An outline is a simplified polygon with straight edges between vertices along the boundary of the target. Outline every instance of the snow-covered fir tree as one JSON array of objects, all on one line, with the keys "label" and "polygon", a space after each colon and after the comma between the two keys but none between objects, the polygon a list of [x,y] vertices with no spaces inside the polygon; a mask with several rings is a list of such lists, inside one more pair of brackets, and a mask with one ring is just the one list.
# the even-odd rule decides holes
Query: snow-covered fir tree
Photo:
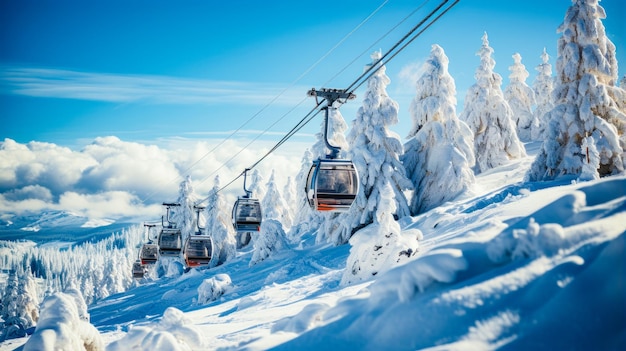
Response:
[{"label": "snow-covered fir tree", "polygon": [[106,273],[104,276],[104,283],[111,294],[123,293],[131,283],[131,277],[126,273],[132,270],[131,266],[127,263],[129,262],[125,257],[131,253],[118,250],[119,251],[112,252],[107,260],[107,264],[103,263],[106,268]]},{"label": "snow-covered fir tree", "polygon": [[308,148],[304,153],[301,162],[300,170],[296,176],[296,183],[297,191],[296,193],[294,223],[289,232],[289,237],[291,241],[295,241],[302,236],[307,234],[320,228],[323,218],[322,214],[312,209],[309,203],[305,190],[307,178],[313,161],[313,154]]},{"label": "snow-covered fir tree", "polygon": [[287,240],[287,236],[280,221],[269,218],[262,221],[260,231],[258,232],[252,233],[252,240],[254,249],[252,255],[249,265],[251,266],[266,259],[279,251],[288,247]]},{"label": "snow-covered fir tree", "polygon": [[[292,225],[296,210],[297,200],[296,190],[294,182],[294,177],[288,176],[282,192],[284,200],[287,206],[287,209],[292,220]],[[291,224],[288,226],[291,227]]]},{"label": "snow-covered fir tree", "polygon": [[275,172],[273,169],[269,180],[266,185],[267,191],[261,202],[261,207],[264,209],[263,214],[264,219],[276,219],[286,228],[290,227],[293,221],[287,204],[277,186],[275,178]]},{"label": "snow-covered fir tree", "polygon": [[219,176],[215,176],[214,186],[209,192],[207,199],[207,205],[205,209],[205,219],[206,217],[205,233],[212,237],[213,247],[213,255],[209,264],[210,268],[224,263],[236,255],[236,241],[235,232],[231,220],[231,213],[226,207],[225,201],[222,194],[219,192],[220,186]]},{"label": "snow-covered fir tree", "polygon": [[403,151],[402,143],[399,136],[388,128],[398,123],[398,104],[388,96],[386,88],[390,81],[386,73],[386,67],[378,62],[383,55],[378,51],[371,55],[372,65],[376,64],[375,72],[368,80],[368,86],[363,99],[362,105],[358,111],[347,139],[350,146],[348,157],[355,164],[359,177],[359,188],[354,202],[348,212],[335,217],[335,226],[333,226],[330,241],[337,245],[345,243],[355,231],[373,222],[376,209],[382,200],[381,192],[386,183],[390,183],[396,203],[394,215],[399,218],[410,215],[408,204],[403,191],[412,189],[411,183],[406,176],[406,172],[399,158]]},{"label": "snow-covered fir tree", "polygon": [[176,224],[177,228],[181,229],[181,234],[183,242],[196,231],[196,211],[194,207],[198,199],[197,195],[195,194],[190,176],[186,176],[184,180],[180,183],[179,190],[179,194],[176,202],[181,206],[179,206],[174,208],[173,220]]},{"label": "snow-covered fir tree", "polygon": [[82,272],[82,277],[83,275],[84,279],[82,279],[80,291],[82,291],[85,296],[88,296],[88,300],[89,302],[93,302],[93,297],[95,294],[96,287],[94,284],[94,280],[90,275],[91,267],[89,266],[85,266]]},{"label": "snow-covered fir tree", "polygon": [[[2,257],[3,267],[8,267],[17,272],[34,272],[33,279],[41,280],[31,292],[31,296],[39,301],[45,296],[73,287],[82,291],[86,301],[90,304],[115,293],[123,292],[135,283],[132,278],[131,271],[132,264],[138,256],[138,249],[144,237],[144,227],[137,225],[124,229],[96,242],[86,242],[79,245],[75,245],[66,250],[60,250],[54,246],[33,246],[21,255],[10,255],[6,257]],[[0,246],[10,245],[10,242],[3,242]],[[20,279],[23,283],[27,280]]]},{"label": "snow-covered fir tree", "polygon": [[18,270],[10,271],[5,290],[2,296],[2,308],[0,312],[0,316],[3,321],[3,326],[0,341],[11,338],[22,337],[26,335],[26,330],[36,324],[39,317],[39,301],[36,284],[34,278],[29,270],[25,270],[17,266]]},{"label": "snow-covered fir tree", "polygon": [[275,173],[273,170],[269,180],[266,185],[267,191],[265,196],[262,200],[261,205],[263,209],[263,220],[261,223],[261,227],[259,232],[252,233],[252,239],[254,250],[250,263],[251,266],[263,260],[287,246],[287,240],[284,227],[290,227],[292,220],[291,215],[275,181]]},{"label": "snow-covered fir tree", "polygon": [[265,181],[262,175],[258,169],[254,169],[251,174],[249,186],[246,186],[251,193],[252,198],[260,199],[264,198],[267,190],[265,186]]},{"label": "snow-covered fir tree", "polygon": [[531,140],[544,140],[545,134],[545,130],[547,126],[547,114],[554,108],[554,101],[552,95],[554,88],[554,78],[552,75],[552,66],[549,62],[549,55],[544,47],[543,53],[541,55],[542,63],[535,67],[538,73],[533,83],[533,87],[535,98],[536,107],[533,113],[533,125],[531,129]]},{"label": "snow-covered fir tree", "polygon": [[405,152],[401,159],[415,188],[410,205],[412,214],[417,215],[451,200],[469,188],[474,182],[474,174],[472,168],[475,162],[472,133],[467,125],[458,119],[456,113],[456,90],[454,80],[448,72],[449,60],[442,48],[435,44],[431,50],[430,56],[423,66],[421,75],[416,84],[416,95],[410,107],[413,124],[408,140],[405,145]]},{"label": "snow-covered fir tree", "polygon": [[381,199],[376,210],[374,223],[356,232],[349,240],[351,247],[342,279],[341,284],[346,285],[368,280],[379,273],[383,273],[407,260],[416,253],[419,245],[418,241],[423,237],[421,231],[415,229],[402,232],[400,226],[393,215],[396,211],[396,202],[394,198],[394,192],[388,180],[387,180],[381,190]]},{"label": "snow-covered fir tree", "polygon": [[562,34],[558,41],[557,49],[558,55],[556,67],[557,78],[554,92],[555,106],[550,112],[546,138],[528,174],[529,180],[553,179],[560,176],[570,175],[577,176],[581,174],[586,160],[586,154],[582,151],[582,141],[588,136],[592,137],[600,157],[598,172],[600,176],[616,174],[624,171],[626,140],[626,117],[624,107],[620,101],[624,91],[616,86],[618,75],[614,44],[607,37],[601,20],[606,17],[604,9],[599,5],[598,0],[574,0],[557,31]]},{"label": "snow-covered fir tree", "polygon": [[489,169],[502,165],[512,159],[522,158],[526,155],[524,147],[517,134],[515,124],[512,119],[512,110],[504,98],[501,88],[502,80],[501,76],[493,71],[496,61],[492,58],[493,50],[489,45],[487,33],[482,36],[482,45],[477,54],[480,58],[480,64],[475,73],[476,83],[469,88],[464,101],[464,109],[459,118],[466,122],[473,133],[476,164],[475,168],[476,172],[483,172]]},{"label": "snow-covered fir tree", "polygon": [[504,91],[504,96],[510,107],[513,113],[513,120],[517,127],[518,137],[523,141],[530,141],[532,138],[532,125],[535,124],[532,108],[535,103],[534,90],[527,85],[526,80],[529,74],[522,62],[522,57],[518,52],[513,55],[514,64],[509,67],[509,84]]}]

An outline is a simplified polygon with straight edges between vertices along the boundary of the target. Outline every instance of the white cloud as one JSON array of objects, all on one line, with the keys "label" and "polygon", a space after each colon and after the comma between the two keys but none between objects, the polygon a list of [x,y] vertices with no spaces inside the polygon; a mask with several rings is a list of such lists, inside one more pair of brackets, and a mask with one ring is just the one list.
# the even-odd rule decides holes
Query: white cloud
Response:
[{"label": "white cloud", "polygon": [[40,200],[45,202],[49,202],[53,200],[52,194],[50,190],[42,186],[38,185],[29,185],[19,189],[13,189],[9,191],[4,194],[5,199],[12,201],[19,201],[23,200],[28,199]]},{"label": "white cloud", "polygon": [[[174,201],[177,197],[179,184],[186,175],[190,175],[196,192],[200,198],[204,198],[212,187],[215,176],[220,175],[221,185],[225,185],[254,164],[274,146],[275,142],[257,140],[251,143],[247,140],[199,140],[178,138],[156,145],[124,141],[112,136],[96,138],[92,143],[77,151],[49,143],[31,142],[23,145],[7,138],[0,145],[0,211],[15,213],[52,209],[76,212],[91,218],[147,217],[147,221],[160,215],[162,201]],[[282,188],[289,176],[295,177],[300,168],[303,151],[313,143],[289,141],[256,166],[267,181],[272,169],[276,170],[276,179]],[[235,197],[243,194],[241,178],[224,190],[227,200],[234,202]]]},{"label": "white cloud", "polygon": [[30,185],[40,185],[49,189],[53,195],[57,195],[73,185],[79,180],[84,169],[96,163],[92,158],[84,154],[74,152],[68,148],[58,146],[50,143],[32,142],[25,144],[20,144],[10,139],[5,139],[0,145],[0,192],[24,187]]},{"label": "white cloud", "polygon": [[424,61],[410,63],[402,67],[402,68],[398,74],[399,81],[399,85],[401,89],[409,93],[414,94],[416,89],[415,87],[416,83],[419,78],[423,73],[423,67]]},{"label": "white cloud", "polygon": [[137,197],[127,192],[121,191],[112,191],[96,194],[81,194],[74,192],[67,192],[60,196],[58,207],[61,209],[77,213],[89,218],[110,218],[131,217],[135,218],[140,217],[154,218],[160,212],[160,206],[155,204],[147,206],[141,204]]},{"label": "white cloud", "polygon": [[4,214],[10,213],[11,214],[27,212],[39,212],[45,210],[53,209],[56,207],[53,203],[39,199],[23,199],[15,201],[6,198],[4,194],[0,194],[0,211]]},{"label": "white cloud", "polygon": [[[304,87],[293,87],[282,93],[287,85],[247,82],[208,80],[150,75],[131,75],[73,71],[69,70],[20,67],[4,67],[0,73],[0,81],[9,86],[11,93],[35,97],[46,97],[124,103],[140,101],[161,104],[226,104],[230,103],[264,105],[271,101],[280,104],[291,106],[301,101],[304,97],[303,91],[309,89]],[[275,99],[280,93],[281,99]]]},{"label": "white cloud", "polygon": [[94,165],[85,169],[80,180],[77,184],[77,188],[89,193],[100,191],[114,191],[118,190],[132,192],[143,198],[149,194],[156,192],[169,194],[173,191],[159,191],[159,186],[165,183],[170,179],[176,179],[179,175],[176,165],[168,151],[155,146],[123,141],[116,137],[99,137],[91,144],[86,146],[80,153],[90,156],[98,162]]}]

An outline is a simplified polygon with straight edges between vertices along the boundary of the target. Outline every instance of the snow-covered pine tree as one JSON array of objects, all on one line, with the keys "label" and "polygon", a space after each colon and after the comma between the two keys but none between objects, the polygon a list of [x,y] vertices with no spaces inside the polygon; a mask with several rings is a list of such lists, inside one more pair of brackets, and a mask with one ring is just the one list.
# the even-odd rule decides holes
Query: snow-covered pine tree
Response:
[{"label": "snow-covered pine tree", "polygon": [[276,252],[282,250],[288,246],[286,238],[286,233],[284,232],[282,224],[278,221],[274,219],[264,219],[261,225],[261,230],[257,233],[252,234],[254,250],[250,261],[249,266],[252,266],[259,262],[264,260],[271,256]]},{"label": "snow-covered pine tree", "polygon": [[530,141],[532,137],[531,133],[533,124],[535,124],[532,107],[535,103],[534,91],[526,83],[529,74],[525,67],[521,62],[522,58],[518,52],[511,56],[513,57],[514,65],[509,66],[510,75],[509,76],[509,84],[504,91],[504,96],[510,107],[513,113],[513,120],[517,127],[518,137],[523,141]]},{"label": "snow-covered pine tree", "polygon": [[266,185],[267,191],[261,202],[261,205],[263,209],[263,215],[264,219],[274,219],[280,222],[285,228],[289,228],[293,221],[289,211],[288,206],[279,190],[275,180],[275,172],[273,169],[270,178]]},{"label": "snow-covered pine tree", "polygon": [[350,239],[351,248],[342,279],[341,284],[346,285],[367,280],[379,273],[387,271],[405,261],[416,253],[419,245],[418,241],[423,237],[421,231],[415,229],[402,232],[400,226],[393,215],[397,210],[394,192],[387,177],[380,192],[381,198],[378,204],[373,224],[366,227],[356,232]]},{"label": "snow-covered pine tree", "polygon": [[355,231],[373,222],[376,209],[383,200],[381,193],[385,184],[389,182],[394,195],[396,212],[392,213],[399,218],[410,215],[408,204],[403,192],[405,190],[412,189],[411,183],[406,176],[406,172],[399,158],[403,151],[401,140],[399,136],[388,128],[398,122],[398,104],[388,96],[386,88],[390,81],[386,73],[386,67],[379,63],[382,53],[377,51],[371,55],[372,65],[376,64],[375,72],[368,80],[362,104],[358,111],[347,139],[350,146],[348,157],[355,164],[359,177],[359,188],[356,198],[349,211],[336,217],[330,239],[336,245],[346,243]]},{"label": "snow-covered pine tree", "polygon": [[175,207],[174,210],[173,220],[176,224],[177,228],[181,228],[181,234],[183,243],[191,234],[192,236],[196,229],[196,211],[194,207],[198,199],[197,195],[195,194],[190,176],[189,175],[180,183],[179,190],[179,194],[176,202],[181,205],[179,207]]},{"label": "snow-covered pine tree", "polygon": [[225,201],[219,191],[220,187],[220,183],[219,176],[215,176],[214,186],[209,192],[207,199],[207,205],[205,209],[205,219],[206,217],[205,233],[212,237],[213,245],[213,255],[208,267],[214,267],[223,263],[236,256],[236,243],[235,232],[232,224],[230,211],[226,209]]},{"label": "snow-covered pine tree", "polygon": [[297,198],[295,186],[293,178],[294,177],[288,176],[282,192],[284,200],[286,204],[289,215],[292,219],[292,223],[288,226],[290,227],[294,223],[294,219],[296,210]]},{"label": "snow-covered pine tree", "polygon": [[250,184],[247,189],[251,192],[251,198],[261,199],[264,198],[267,190],[265,186],[265,182],[263,177],[261,173],[260,173],[258,169],[253,169],[250,180]]},{"label": "snow-covered pine tree", "polygon": [[125,281],[124,277],[131,278],[127,272],[131,272],[131,266],[124,264],[126,260],[126,253],[119,250],[109,253],[110,257],[102,264],[108,266],[104,282],[107,286],[107,290],[112,294],[117,294],[126,290],[126,286],[130,286],[130,282]]},{"label": "snow-covered pine tree", "polygon": [[39,317],[39,301],[37,287],[30,270],[24,270],[22,266],[17,269],[10,272],[2,299],[2,309],[0,315],[3,321],[2,339],[21,337],[26,336],[26,329],[35,325]]},{"label": "snow-covered pine tree", "polygon": [[82,279],[81,280],[81,290],[85,296],[86,301],[90,304],[94,302],[95,291],[94,280],[89,272],[92,270],[92,266],[87,265],[83,267],[81,274]]},{"label": "snow-covered pine tree", "polygon": [[531,129],[531,140],[544,140],[545,136],[545,130],[547,126],[547,114],[554,108],[554,102],[552,94],[554,87],[554,78],[552,75],[552,67],[549,61],[549,56],[545,48],[541,56],[540,56],[543,62],[535,67],[538,73],[533,84],[533,88],[535,95],[536,108],[533,113],[533,125]]},{"label": "snow-covered pine tree", "polygon": [[581,174],[586,157],[582,150],[582,142],[586,136],[592,136],[600,156],[599,175],[605,176],[624,172],[626,141],[626,112],[614,98],[624,93],[622,89],[616,87],[618,65],[615,54],[615,46],[607,37],[601,20],[606,17],[605,10],[599,5],[598,0],[574,0],[557,31],[562,34],[558,41],[557,49],[558,55],[556,68],[557,72],[556,86],[554,92],[555,106],[550,112],[546,138],[539,153],[527,175],[529,180],[545,180],[568,175],[577,176]]},{"label": "snow-covered pine tree", "polygon": [[313,153],[307,149],[304,153],[301,162],[301,167],[296,177],[296,184],[297,188],[296,197],[296,207],[293,226],[290,228],[289,237],[291,241],[296,241],[302,236],[320,228],[323,218],[321,214],[311,208],[305,191],[305,187],[309,171],[311,167],[313,159]]},{"label": "snow-covered pine tree", "polygon": [[288,207],[279,191],[275,181],[275,173],[273,169],[270,179],[266,185],[267,191],[261,203],[263,209],[263,220],[261,224],[260,232],[252,233],[252,239],[254,250],[250,263],[251,266],[269,257],[273,253],[286,247],[287,243],[284,227],[290,227],[292,220],[289,212]]},{"label": "snow-covered pine tree", "polygon": [[[105,283],[108,275],[114,273],[109,271],[110,267],[108,264],[105,268],[104,261],[104,257],[108,257],[108,253],[102,248],[100,249],[104,251],[97,250],[93,247],[87,247],[85,251],[90,252],[84,256],[92,256],[89,263],[84,262],[84,266],[91,266],[91,273],[94,281],[94,285],[96,288],[94,297],[91,302],[105,298],[111,295],[108,284]],[[100,254],[93,254],[92,250],[100,251]],[[67,284],[66,287],[78,287],[71,284]],[[130,274],[131,270],[126,270],[127,274]],[[128,259],[133,259],[137,256],[132,256]]]},{"label": "snow-covered pine tree", "polygon": [[476,83],[469,88],[464,101],[464,109],[460,116],[461,120],[467,123],[474,135],[474,149],[476,160],[476,165],[475,169],[477,173],[502,165],[512,159],[522,158],[526,155],[524,145],[520,142],[512,116],[512,110],[504,98],[501,88],[502,80],[501,76],[493,71],[496,62],[492,57],[493,50],[489,45],[487,33],[482,36],[482,45],[477,54],[480,58],[480,64],[475,73]]},{"label": "snow-covered pine tree", "polygon": [[472,168],[475,162],[472,133],[467,125],[458,119],[456,113],[456,90],[454,80],[448,72],[448,58],[442,48],[436,44],[432,46],[430,55],[422,68],[422,74],[416,83],[416,95],[409,109],[414,123],[405,146],[405,153],[401,158],[415,189],[410,205],[413,216],[427,211],[452,199],[468,189],[474,182],[474,174]]}]

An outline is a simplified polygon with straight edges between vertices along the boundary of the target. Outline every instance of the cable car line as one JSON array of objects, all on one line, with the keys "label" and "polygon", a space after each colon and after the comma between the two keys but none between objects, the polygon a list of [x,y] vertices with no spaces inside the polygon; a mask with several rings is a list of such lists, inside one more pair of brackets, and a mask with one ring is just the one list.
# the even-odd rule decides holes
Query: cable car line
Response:
[{"label": "cable car line", "polygon": [[[444,14],[458,3],[461,0],[456,0],[424,28],[420,31],[406,43],[396,52],[392,54],[393,51],[401,45],[403,41],[404,41],[444,6],[449,0],[443,0],[439,5],[426,16],[403,37],[386,52],[379,60],[375,62],[364,72],[349,86],[345,90],[349,92],[353,92],[372,76],[376,72],[375,68],[381,63],[386,64],[418,37],[435,22]],[[386,61],[384,61],[386,57],[391,54],[393,55]],[[367,77],[363,79],[366,75]]]},{"label": "cable car line", "polygon": [[[376,72],[372,69],[395,49],[401,45],[401,43],[413,33],[431,17],[445,5],[450,0],[444,0],[409,32],[401,39],[384,55],[376,63],[372,65],[352,83],[344,91],[352,93],[366,81]],[[447,8],[423,29],[406,43],[385,62],[385,64],[395,57],[395,56],[413,41],[444,14],[461,0],[457,0]],[[297,131],[303,127],[307,123],[312,119],[310,117],[303,125],[294,127],[271,151],[275,150]],[[269,152],[260,160],[255,163],[254,166],[261,162],[261,160],[268,156]],[[427,1],[412,12],[415,12],[424,5]],[[316,109],[321,105],[322,101],[317,104]],[[410,15],[403,20],[404,22]],[[307,118],[308,114],[302,121]],[[358,80],[362,80],[360,84]],[[397,26],[392,29],[393,31]]]},{"label": "cable car line", "polygon": [[[401,44],[429,20],[434,15],[451,0],[443,0],[438,6],[427,15],[395,44],[363,73],[348,86],[344,91],[348,93],[352,93],[378,71],[373,69],[381,63],[386,64],[394,58],[412,42],[460,1],[461,0],[455,0],[451,5],[446,8],[421,30],[408,40],[405,44]],[[326,100],[324,99],[316,105],[316,107],[312,110],[291,130],[267,153],[250,167],[247,168],[252,169],[279,147],[317,115],[309,116]],[[240,178],[244,173],[240,174],[224,186],[219,189],[218,192],[226,188]],[[386,61],[382,62],[388,55],[392,55]],[[200,203],[206,200],[206,198],[198,202]],[[226,162],[232,161],[233,157]],[[398,48],[397,52],[392,52]],[[239,153],[245,149],[244,147]]]},{"label": "cable car line", "polygon": [[351,61],[346,65],[336,74],[323,84],[322,86],[326,86],[331,81],[337,77],[364,55],[369,52],[375,45],[385,38],[392,32],[396,29],[403,23],[411,17],[425,5],[430,1],[426,0],[417,7],[394,26],[376,40],[369,46],[359,54]]},{"label": "cable car line", "polygon": [[[313,114],[318,108],[321,103],[316,106],[303,118],[273,147],[262,157],[258,160],[251,166],[246,169],[251,170],[253,169],[262,161],[268,156],[272,153],[292,136],[312,120],[321,110],[318,110],[317,113]],[[218,171],[222,168],[229,162],[233,160],[237,155],[245,150],[245,146],[237,153],[208,176],[204,178],[202,182],[207,179]],[[244,175],[245,170],[237,176],[226,184],[217,190],[217,192],[220,192],[229,186],[240,178]],[[208,195],[207,197],[197,201],[196,204],[200,204],[209,199]],[[268,128],[268,129],[275,125],[278,121]],[[282,119],[287,115],[283,115]],[[249,143],[246,147],[250,145]]]},{"label": "cable car line", "polygon": [[[311,111],[291,130],[267,153],[260,159],[248,168],[253,169],[268,156],[298,131],[312,120],[321,110],[320,110],[314,115],[309,117],[310,114],[321,105],[322,102],[318,102],[317,106]],[[375,45],[397,28],[409,18],[423,7],[430,0],[425,0],[408,15],[399,22],[360,54],[358,55],[342,69],[336,74],[326,81],[325,85],[338,76]],[[243,175],[243,173],[218,190],[220,191],[227,187]],[[241,152],[251,144],[251,142],[238,152],[235,156]],[[278,121],[282,120],[285,116],[284,114]],[[232,161],[233,157],[226,162]],[[340,42],[345,41],[344,37]],[[268,131],[266,130],[261,135]],[[360,85],[352,91],[357,89]],[[293,109],[288,112],[289,114]]]},{"label": "cable car line", "polygon": [[[318,102],[317,106],[311,111],[291,130],[266,154],[249,168],[250,169],[254,168],[262,161],[298,131],[312,120],[321,110],[319,110],[314,116],[308,116],[324,102]],[[336,74],[326,81],[325,85],[341,74],[343,72],[370,49],[393,31],[424,6],[430,0],[425,0],[408,15],[399,22],[360,54],[358,55],[342,69]],[[241,177],[242,173],[226,185],[220,189],[220,191]],[[279,120],[281,120],[286,116],[284,115]],[[231,157],[227,162],[232,161]],[[247,148],[250,144],[243,148]],[[345,40],[344,37],[341,42]],[[293,109],[288,112],[289,114]],[[242,151],[242,149],[237,155]]]},{"label": "cable car line", "polygon": [[[303,127],[322,111],[317,109],[321,104],[321,102],[312,110],[293,128],[289,132],[272,148],[262,157],[251,166],[248,168],[252,169],[258,165],[262,161],[279,147],[283,144]],[[311,115],[311,114],[317,110],[315,114]]]},{"label": "cable car line", "polygon": [[[239,197],[233,208],[233,224],[237,232],[248,232],[252,230],[260,231],[261,211],[259,201],[250,197],[251,193],[246,187],[246,173],[255,167],[307,124],[322,111],[325,111],[324,130],[324,142],[331,153],[324,158],[319,158],[312,163],[306,182],[306,196],[311,207],[318,211],[344,212],[349,210],[356,197],[359,185],[358,173],[352,161],[337,159],[341,148],[330,144],[327,135],[329,123],[329,109],[333,107],[334,102],[344,103],[348,100],[355,98],[354,91],[373,76],[379,70],[374,68],[389,62],[461,0],[456,0],[416,33],[415,32],[433,17],[450,0],[443,0],[436,8],[425,17],[388,51],[377,60],[346,89],[311,89],[307,95],[316,99],[316,106],[307,114],[272,148],[262,157],[223,187],[216,191],[220,192],[243,175],[245,196]],[[167,209],[167,226],[162,222],[162,229],[157,239],[159,256],[177,256],[182,250],[187,268],[210,264],[213,248],[211,235],[203,235],[200,228],[199,203],[207,201],[208,197],[194,204],[197,214],[198,236],[188,237],[183,246],[181,230],[174,225],[170,218],[170,208],[181,205],[177,203],[162,203]],[[145,257],[141,252],[133,267],[133,276],[139,280],[146,274],[145,265],[152,256],[146,253]],[[260,111],[245,123],[248,123],[279,97],[277,96]],[[286,116],[286,114],[252,141],[256,140]],[[209,154],[210,151],[186,169],[189,170]],[[243,128],[245,124],[230,134],[228,139]],[[223,164],[218,170],[225,166],[233,157]],[[249,144],[242,149],[235,156],[247,148]],[[317,97],[322,97],[322,101],[318,101]],[[326,101],[325,107],[319,107]],[[226,139],[217,146],[224,143]]]},{"label": "cable car line", "polygon": [[[316,67],[360,28],[366,23],[387,4],[390,0],[385,0],[363,20],[340,40],[330,49],[286,87],[282,90],[258,111],[220,142],[181,172],[164,185],[168,185],[181,178],[183,173],[185,174],[197,165],[204,159],[215,151],[256,118],[264,111],[268,108]],[[150,199],[158,192],[155,190],[139,201],[142,203]],[[258,138],[266,133],[268,129],[266,129],[252,141],[256,141]],[[304,102],[304,99],[288,112],[289,113],[297,107]],[[276,124],[286,116],[286,113],[276,122],[272,126]],[[203,182],[213,174],[217,172],[217,170],[204,179],[200,184]],[[244,149],[251,144],[250,142]],[[218,170],[222,168],[221,166]]]},{"label": "cable car line", "polygon": [[[201,184],[215,174],[221,169],[234,159],[241,153],[262,136],[264,135],[272,128],[281,121],[303,103],[307,99],[305,98],[297,104],[284,114],[277,120],[267,127],[263,132],[259,134],[238,151],[238,152],[233,155],[225,162],[219,167],[201,180],[198,184]],[[250,167],[251,169],[255,167]],[[232,182],[228,183],[231,184]]]}]

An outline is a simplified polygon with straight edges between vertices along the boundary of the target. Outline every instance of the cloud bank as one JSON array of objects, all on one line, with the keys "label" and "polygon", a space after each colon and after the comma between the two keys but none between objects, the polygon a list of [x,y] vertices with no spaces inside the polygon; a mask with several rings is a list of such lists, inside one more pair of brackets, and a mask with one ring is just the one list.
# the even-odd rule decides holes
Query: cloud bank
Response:
[{"label": "cloud bank", "polygon": [[[236,177],[244,170],[253,164],[274,145],[270,142],[258,141],[249,147],[241,150],[249,142],[243,139],[226,141],[178,139],[159,146],[121,140],[116,136],[97,137],[92,143],[77,151],[55,144],[33,141],[24,145],[8,138],[0,142],[0,213],[18,214],[48,210],[66,210],[92,218],[129,219],[153,220],[160,217],[162,201],[176,201],[180,183],[186,175],[191,176],[195,190],[200,198],[204,197],[213,186],[215,177],[219,175],[222,186]],[[295,177],[301,165],[301,157],[308,143],[294,143],[283,147],[259,164],[258,169],[267,181],[274,168],[280,185],[286,184],[287,176]],[[228,199],[234,201],[236,196],[243,192],[241,179],[223,191]]]}]

